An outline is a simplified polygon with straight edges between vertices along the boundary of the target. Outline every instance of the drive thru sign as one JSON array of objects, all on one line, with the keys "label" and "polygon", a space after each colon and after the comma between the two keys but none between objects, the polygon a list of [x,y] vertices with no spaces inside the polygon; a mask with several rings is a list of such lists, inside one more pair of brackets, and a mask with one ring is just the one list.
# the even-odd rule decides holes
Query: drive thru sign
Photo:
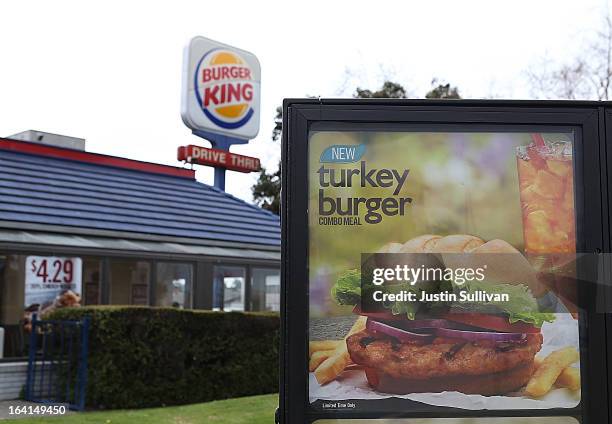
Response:
[{"label": "drive thru sign", "polygon": [[177,157],[179,161],[185,161],[192,164],[207,165],[246,173],[260,171],[260,160],[257,158],[241,155],[221,150],[208,148],[192,145],[179,147]]}]

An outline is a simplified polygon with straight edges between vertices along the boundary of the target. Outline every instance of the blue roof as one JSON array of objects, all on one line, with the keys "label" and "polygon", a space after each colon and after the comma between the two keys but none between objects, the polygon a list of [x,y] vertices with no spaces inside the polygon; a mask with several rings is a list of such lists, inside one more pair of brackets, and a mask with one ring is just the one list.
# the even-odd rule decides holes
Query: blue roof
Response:
[{"label": "blue roof", "polygon": [[175,237],[276,246],[280,245],[280,224],[278,216],[234,197],[222,191],[192,179],[120,168],[19,152],[0,150],[0,221],[11,221],[22,223],[61,226],[85,229],[138,233],[163,237]]}]

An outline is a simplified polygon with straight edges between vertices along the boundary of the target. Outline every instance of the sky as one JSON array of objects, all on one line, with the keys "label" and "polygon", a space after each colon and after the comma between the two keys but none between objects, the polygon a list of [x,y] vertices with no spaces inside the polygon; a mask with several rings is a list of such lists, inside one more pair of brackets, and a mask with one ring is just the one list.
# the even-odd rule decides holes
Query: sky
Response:
[{"label": "sky", "polygon": [[[350,97],[357,86],[376,90],[386,78],[403,84],[412,97],[422,97],[429,89],[433,78],[457,85],[463,98],[527,98],[531,96],[524,72],[542,62],[542,57],[560,63],[578,54],[602,23],[611,1],[604,0],[504,0],[318,1],[164,1],[22,1],[0,2],[0,137],[31,129],[85,138],[88,151],[177,166],[176,147],[189,144],[209,145],[184,126],[180,116],[181,82],[183,48],[193,36],[200,35],[251,51],[259,57],[262,69],[261,127],[258,136],[247,145],[233,146],[232,152],[259,157],[267,169],[276,169],[280,155],[280,145],[271,141],[275,109],[286,97]],[[227,172],[226,191],[238,197],[252,202],[251,189],[258,175]],[[213,168],[198,166],[197,179],[213,184]]]}]

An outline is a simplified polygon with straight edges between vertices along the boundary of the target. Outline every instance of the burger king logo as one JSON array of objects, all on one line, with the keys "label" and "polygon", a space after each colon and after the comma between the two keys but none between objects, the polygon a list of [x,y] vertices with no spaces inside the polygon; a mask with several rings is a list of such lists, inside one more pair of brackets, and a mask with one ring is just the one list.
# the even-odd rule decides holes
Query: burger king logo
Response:
[{"label": "burger king logo", "polygon": [[204,54],[198,63],[194,77],[195,94],[199,106],[208,119],[221,128],[230,129],[236,129],[242,127],[250,120],[254,113],[254,95],[253,72],[247,61],[236,52],[220,48],[210,50]]}]

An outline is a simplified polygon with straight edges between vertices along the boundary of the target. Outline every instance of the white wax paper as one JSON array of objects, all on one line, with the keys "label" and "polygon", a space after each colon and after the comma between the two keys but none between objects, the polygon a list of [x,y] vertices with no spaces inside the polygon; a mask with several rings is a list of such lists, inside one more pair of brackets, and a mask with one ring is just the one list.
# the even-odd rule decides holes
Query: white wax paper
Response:
[{"label": "white wax paper", "polygon": [[[473,410],[530,409],[569,408],[577,406],[580,401],[580,391],[573,392],[568,389],[553,388],[547,395],[536,399],[525,396],[521,392],[500,396],[467,395],[459,392],[425,393],[418,393],[402,395],[395,395],[378,392],[372,389],[368,384],[364,372],[360,370],[346,370],[337,379],[323,386],[319,385],[312,372],[309,378],[309,396],[311,404],[317,400],[381,399],[393,397],[407,399],[437,406],[452,407]],[[569,346],[579,349],[579,339],[578,322],[572,318],[570,314],[557,314],[557,319],[552,323],[545,323],[542,329],[544,341],[541,351],[536,355],[543,358],[553,351]],[[579,363],[572,365],[579,367]]]}]

